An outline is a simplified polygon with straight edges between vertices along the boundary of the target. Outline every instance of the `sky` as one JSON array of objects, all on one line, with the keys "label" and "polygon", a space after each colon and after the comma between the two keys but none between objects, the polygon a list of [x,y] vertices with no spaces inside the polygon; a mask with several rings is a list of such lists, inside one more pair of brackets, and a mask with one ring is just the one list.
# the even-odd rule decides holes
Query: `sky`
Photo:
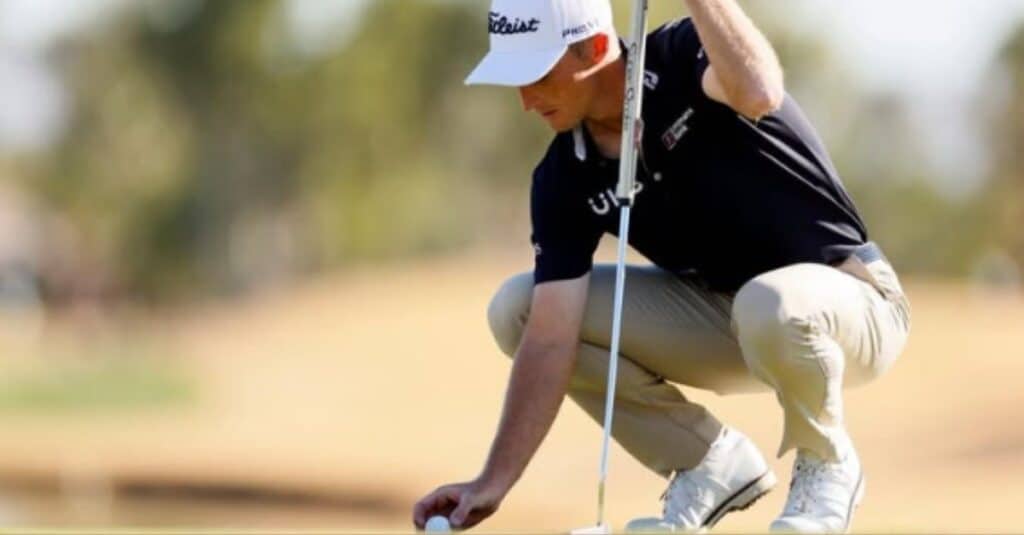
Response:
[{"label": "sky", "polygon": [[[979,164],[979,149],[969,130],[966,116],[996,49],[1017,21],[1024,20],[1024,0],[785,0],[796,24],[819,32],[831,42],[869,90],[896,91],[912,97],[914,117],[921,125],[942,124],[944,128],[923,128],[925,140],[955,181],[957,176],[972,173]],[[70,107],[59,80],[42,60],[40,53],[54,38],[98,21],[126,0],[0,0],[0,148],[31,150],[43,148],[58,134]],[[287,16],[303,37],[303,45],[312,49],[335,38],[357,22],[361,6],[370,0],[288,0]],[[195,0],[166,0],[186,6]]]},{"label": "sky", "polygon": [[953,194],[970,190],[978,182],[971,178],[983,172],[983,148],[970,120],[979,95],[984,92],[985,77],[999,47],[1016,25],[1024,21],[1024,0],[801,0],[801,23],[820,26],[822,33],[840,50],[844,62],[855,69],[862,83],[874,90],[896,91],[910,98],[912,116],[920,127],[924,144],[940,167],[938,178],[945,190]]},{"label": "sky", "polygon": [[913,90],[939,94],[961,93],[973,88],[973,84],[988,64],[994,50],[1016,23],[1024,21],[1024,0],[801,0],[803,9],[799,12],[804,24],[816,24],[869,82],[888,85],[904,85]]},{"label": "sky", "polygon": [[88,22],[102,7],[101,1],[84,8],[74,0],[0,0],[0,148],[31,150],[45,148],[59,133],[69,110],[69,103],[60,83],[52,71],[38,56],[52,39]]}]

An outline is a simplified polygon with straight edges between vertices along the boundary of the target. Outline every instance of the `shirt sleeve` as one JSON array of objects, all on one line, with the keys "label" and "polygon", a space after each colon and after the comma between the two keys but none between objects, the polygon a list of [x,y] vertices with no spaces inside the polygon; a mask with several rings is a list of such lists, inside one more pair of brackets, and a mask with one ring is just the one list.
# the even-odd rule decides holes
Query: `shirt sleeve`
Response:
[{"label": "shirt sleeve", "polygon": [[696,101],[709,100],[703,90],[703,76],[710,63],[692,20],[688,18],[682,18],[665,24],[653,32],[648,46],[654,48],[662,65],[662,71],[679,77],[680,86]]},{"label": "shirt sleeve", "polygon": [[532,231],[531,240],[535,253],[534,282],[538,284],[551,281],[575,279],[588,273],[592,269],[593,256],[603,232],[596,224],[592,215],[586,211],[586,199],[582,194],[573,195],[574,190],[567,185],[568,177],[551,176],[551,165],[543,163],[535,171],[531,194],[531,211]]}]

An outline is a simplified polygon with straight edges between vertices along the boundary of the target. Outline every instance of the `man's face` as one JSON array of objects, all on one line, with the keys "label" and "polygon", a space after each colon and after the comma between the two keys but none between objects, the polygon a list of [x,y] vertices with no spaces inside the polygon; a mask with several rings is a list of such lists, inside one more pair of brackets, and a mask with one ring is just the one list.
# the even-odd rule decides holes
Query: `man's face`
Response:
[{"label": "man's face", "polygon": [[585,117],[593,95],[595,84],[591,77],[581,80],[574,79],[575,74],[587,69],[589,65],[573,51],[568,51],[544,78],[528,86],[520,87],[519,91],[524,111],[536,111],[556,133],[570,130],[579,124]]}]

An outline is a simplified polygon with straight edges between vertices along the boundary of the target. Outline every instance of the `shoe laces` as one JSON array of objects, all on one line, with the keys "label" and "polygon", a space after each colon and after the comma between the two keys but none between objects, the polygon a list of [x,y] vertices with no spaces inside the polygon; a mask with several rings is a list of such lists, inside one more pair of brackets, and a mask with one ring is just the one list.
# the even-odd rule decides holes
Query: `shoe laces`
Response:
[{"label": "shoe laces", "polygon": [[788,499],[785,510],[786,514],[802,514],[811,512],[820,506],[823,497],[827,496],[830,487],[842,486],[846,477],[840,463],[829,463],[803,453],[798,453],[793,472]]},{"label": "shoe laces", "polygon": [[722,441],[716,441],[710,448],[701,464],[692,469],[675,471],[669,485],[662,495],[663,507],[663,520],[672,525],[686,529],[698,528],[708,512],[715,507],[715,489],[720,486],[709,471],[708,466],[720,462],[725,452],[722,447]]},{"label": "shoe laces", "polygon": [[685,472],[676,472],[670,484],[661,497],[663,501],[663,517],[665,521],[674,524],[687,524],[698,521],[703,516],[704,510],[714,506],[714,494],[710,485],[700,477],[696,471],[687,471]]}]

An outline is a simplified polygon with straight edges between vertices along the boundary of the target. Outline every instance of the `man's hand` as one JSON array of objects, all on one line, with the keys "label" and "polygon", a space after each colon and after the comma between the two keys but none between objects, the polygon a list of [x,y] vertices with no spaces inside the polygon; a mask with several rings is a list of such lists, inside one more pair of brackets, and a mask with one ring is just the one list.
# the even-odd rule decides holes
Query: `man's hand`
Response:
[{"label": "man's hand", "polygon": [[521,475],[553,423],[568,387],[575,361],[590,279],[589,273],[576,279],[543,283],[535,286],[529,316],[514,362],[501,419],[488,459],[480,476],[474,481],[441,487],[418,502],[414,509],[414,522],[418,528],[423,528],[427,519],[435,515],[446,515],[453,527],[464,529],[475,525],[493,514],[504,497]]},{"label": "man's hand", "polygon": [[498,508],[508,490],[495,485],[479,480],[443,486],[435,490],[414,505],[414,523],[417,529],[423,529],[427,520],[432,516],[439,515],[447,517],[453,528],[466,529],[476,525],[493,514]]}]

